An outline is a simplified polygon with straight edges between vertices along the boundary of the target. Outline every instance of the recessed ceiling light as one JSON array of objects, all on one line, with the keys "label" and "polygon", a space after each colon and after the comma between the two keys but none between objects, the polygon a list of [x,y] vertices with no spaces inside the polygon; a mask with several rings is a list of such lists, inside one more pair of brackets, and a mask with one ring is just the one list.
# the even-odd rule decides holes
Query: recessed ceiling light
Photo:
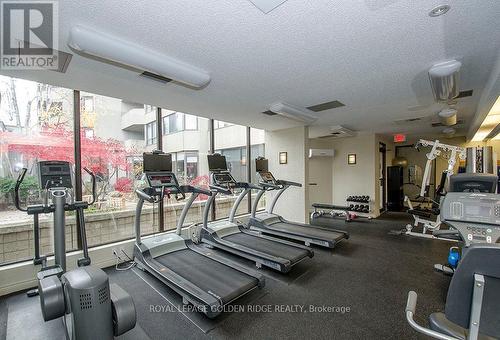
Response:
[{"label": "recessed ceiling light", "polygon": [[448,5],[441,5],[436,7],[429,12],[429,16],[431,17],[435,17],[440,16],[446,13],[450,10],[450,6]]}]

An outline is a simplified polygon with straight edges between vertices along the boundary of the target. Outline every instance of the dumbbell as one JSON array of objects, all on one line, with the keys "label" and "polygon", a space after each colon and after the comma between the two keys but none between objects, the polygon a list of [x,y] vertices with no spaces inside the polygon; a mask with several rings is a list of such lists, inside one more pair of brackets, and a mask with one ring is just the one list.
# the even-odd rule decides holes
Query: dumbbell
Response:
[{"label": "dumbbell", "polygon": [[368,213],[369,211],[369,207],[367,204],[365,207],[364,205],[363,211],[364,213]]},{"label": "dumbbell", "polygon": [[359,207],[360,207],[357,203],[354,207],[354,211],[359,211]]},{"label": "dumbbell", "polygon": [[349,210],[353,211],[354,209],[354,204],[350,204],[349,206]]}]

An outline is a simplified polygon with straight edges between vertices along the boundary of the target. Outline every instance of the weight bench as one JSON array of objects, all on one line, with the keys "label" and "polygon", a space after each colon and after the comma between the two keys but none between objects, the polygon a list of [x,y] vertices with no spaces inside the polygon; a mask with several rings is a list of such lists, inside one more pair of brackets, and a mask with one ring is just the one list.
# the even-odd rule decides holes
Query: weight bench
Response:
[{"label": "weight bench", "polygon": [[[328,214],[332,218],[340,216],[344,217],[346,222],[350,222],[352,220],[349,211],[349,207],[345,206],[332,205],[319,203],[315,203],[311,206],[315,209],[311,214],[311,219],[313,219],[324,216]],[[324,211],[329,209],[329,212]]]},{"label": "weight bench", "polygon": [[437,213],[433,210],[413,209],[408,209],[407,211],[409,214],[416,215],[423,218],[428,219],[437,219],[435,218],[439,215],[439,211],[437,211]]}]

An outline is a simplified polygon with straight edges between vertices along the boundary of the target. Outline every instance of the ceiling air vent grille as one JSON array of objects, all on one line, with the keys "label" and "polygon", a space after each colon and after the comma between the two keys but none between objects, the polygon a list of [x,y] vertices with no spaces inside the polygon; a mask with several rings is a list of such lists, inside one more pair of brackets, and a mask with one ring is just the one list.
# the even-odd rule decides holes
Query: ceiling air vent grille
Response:
[{"label": "ceiling air vent grille", "polygon": [[337,100],[335,100],[333,101],[327,102],[311,106],[310,106],[306,108],[314,112],[319,112],[336,108],[345,106],[346,105]]},{"label": "ceiling air vent grille", "polygon": [[411,123],[418,123],[425,119],[427,117],[411,117],[413,118],[408,118],[396,120],[394,122],[395,124],[402,125],[400,124],[405,125]]},{"label": "ceiling air vent grille", "polygon": [[468,90],[460,91],[458,96],[455,98],[460,98],[469,97],[473,95],[473,90],[471,89],[472,90]]},{"label": "ceiling air vent grille", "polygon": [[[58,50],[53,49],[55,56],[56,55],[57,64],[57,68],[49,68],[48,70],[62,73],[66,73],[68,67],[72,59],[73,54]],[[43,48],[44,46],[39,45],[31,42],[27,42],[23,40],[17,40],[17,41],[20,45],[21,46],[27,46]],[[19,49],[19,53],[28,54],[30,53],[28,52],[23,51],[23,49]]]},{"label": "ceiling air vent grille", "polygon": [[278,115],[274,112],[269,110],[262,112],[263,114],[271,116]]},{"label": "ceiling air vent grille", "polygon": [[146,71],[145,71],[140,74],[140,75],[146,78],[157,81],[163,83],[168,83],[172,81],[172,79],[166,77],[153,73]]},{"label": "ceiling air vent grille", "polygon": [[353,131],[349,129],[339,125],[338,126],[334,126],[330,127],[330,135],[324,137],[339,139],[337,138],[340,138],[351,137],[356,135],[357,134]]}]

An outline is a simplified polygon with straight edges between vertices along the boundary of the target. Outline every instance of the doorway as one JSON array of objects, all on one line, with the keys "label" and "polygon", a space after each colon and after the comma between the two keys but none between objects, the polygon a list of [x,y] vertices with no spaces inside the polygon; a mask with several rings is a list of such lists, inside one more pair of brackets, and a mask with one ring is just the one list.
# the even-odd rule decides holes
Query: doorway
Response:
[{"label": "doorway", "polygon": [[380,198],[380,202],[379,206],[380,212],[384,212],[387,209],[386,174],[387,169],[386,164],[386,154],[387,152],[385,143],[379,142],[379,182]]}]

